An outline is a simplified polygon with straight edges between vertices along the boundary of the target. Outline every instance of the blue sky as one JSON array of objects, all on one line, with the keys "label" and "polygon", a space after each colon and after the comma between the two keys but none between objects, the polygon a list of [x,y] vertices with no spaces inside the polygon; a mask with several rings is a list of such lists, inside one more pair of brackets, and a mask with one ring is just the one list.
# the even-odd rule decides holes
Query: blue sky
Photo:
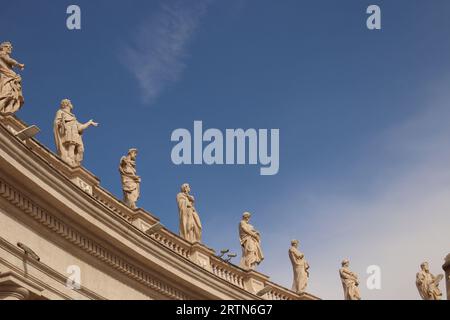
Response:
[{"label": "blue sky", "polygon": [[[349,257],[355,270],[364,280],[366,267],[375,263],[382,269],[382,290],[370,291],[362,287],[363,299],[417,299],[415,275],[422,260],[429,260],[433,273],[438,273],[449,248],[450,203],[449,144],[450,94],[450,2],[434,0],[432,5],[423,0],[373,1],[219,0],[115,1],[16,1],[2,4],[0,15],[0,39],[13,41],[15,58],[27,65],[22,74],[26,104],[18,114],[25,122],[37,124],[42,130],[37,139],[54,150],[52,123],[61,98],[71,98],[79,121],[95,119],[101,126],[87,130],[84,137],[86,151],[84,166],[99,177],[102,185],[120,198],[119,158],[131,147],[139,148],[138,171],[143,179],[140,206],[160,217],[162,223],[175,232],[179,229],[175,197],[182,183],[189,182],[204,226],[203,242],[214,249],[230,248],[240,254],[237,226],[243,211],[253,212],[252,223],[261,231],[266,259],[259,269],[287,287],[291,286],[291,268],[287,253],[291,238],[298,238],[311,266],[310,292],[324,298],[342,298],[342,291],[337,272],[341,259]],[[171,161],[171,132],[178,128],[192,129],[194,120],[202,120],[205,128],[280,128],[280,172],[274,176],[259,176],[259,166],[174,166]],[[369,31],[366,27],[366,7],[377,3],[382,9],[382,31]],[[69,31],[66,27],[66,7],[78,3],[82,12],[82,31]]]}]

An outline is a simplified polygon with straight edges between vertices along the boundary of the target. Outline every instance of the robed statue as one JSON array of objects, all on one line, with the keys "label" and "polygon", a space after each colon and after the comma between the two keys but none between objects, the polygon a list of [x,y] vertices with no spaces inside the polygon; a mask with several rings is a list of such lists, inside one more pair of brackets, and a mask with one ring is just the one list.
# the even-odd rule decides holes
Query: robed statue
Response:
[{"label": "robed statue", "polygon": [[24,98],[22,92],[22,81],[21,76],[14,72],[13,68],[18,68],[24,71],[25,65],[18,62],[9,56],[12,54],[13,47],[10,42],[4,42],[0,44],[0,114],[4,116],[11,115],[18,111],[24,105]]},{"label": "robed statue", "polygon": [[128,151],[127,156],[123,156],[120,161],[119,170],[121,176],[123,195],[124,201],[126,205],[132,209],[136,209],[136,203],[139,198],[140,194],[140,186],[141,178],[137,174],[136,167],[136,163],[137,149],[133,148]]},{"label": "robed statue", "polygon": [[194,205],[195,199],[190,193],[190,185],[186,183],[181,186],[181,191],[176,198],[178,206],[179,212],[179,233],[181,237],[192,243],[201,242],[202,231],[202,227],[199,216],[196,210]]},{"label": "robed statue", "polygon": [[344,300],[360,300],[361,298],[359,290],[359,282],[357,274],[349,270],[349,266],[350,264],[349,260],[346,259],[341,263],[342,267],[339,271],[344,291]]},{"label": "robed statue", "polygon": [[64,99],[61,103],[60,108],[57,112],[54,122],[54,135],[57,151],[62,160],[73,167],[80,166],[84,155],[84,147],[82,137],[84,130],[91,126],[97,127],[99,124],[91,120],[83,124],[78,122],[75,116],[72,112],[73,106],[70,100]]},{"label": "robed statue", "polygon": [[424,262],[420,265],[421,269],[416,275],[416,285],[418,289],[420,295],[423,300],[441,300],[442,294],[439,288],[439,283],[443,278],[442,274],[435,276],[430,272],[428,262]]},{"label": "robed statue", "polygon": [[242,255],[240,263],[240,267],[248,270],[254,269],[263,261],[264,257],[261,247],[261,236],[259,232],[249,223],[251,215],[249,212],[245,212],[239,225],[239,232],[240,242],[242,249]]},{"label": "robed statue", "polygon": [[303,293],[306,289],[309,277],[309,265],[305,258],[304,254],[298,250],[299,242],[298,240],[291,240],[291,246],[289,250],[289,257],[291,261],[293,269],[293,280],[292,291],[299,293]]}]

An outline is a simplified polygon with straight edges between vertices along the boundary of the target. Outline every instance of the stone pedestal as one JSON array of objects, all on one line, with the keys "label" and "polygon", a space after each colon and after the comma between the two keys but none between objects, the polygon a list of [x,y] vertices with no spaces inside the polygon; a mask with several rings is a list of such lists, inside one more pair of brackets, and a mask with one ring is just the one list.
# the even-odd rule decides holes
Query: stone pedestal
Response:
[{"label": "stone pedestal", "polygon": [[[94,187],[98,187],[100,183],[99,179],[93,174],[83,167],[72,167],[68,165],[44,146],[34,139],[28,139],[25,141],[21,141],[31,150],[32,150],[43,158],[53,167],[64,174],[66,176],[83,191],[92,196]],[[0,123],[15,135],[20,131],[28,127],[27,125],[14,116],[9,116],[5,117],[0,117]]]},{"label": "stone pedestal", "polygon": [[254,270],[248,270],[246,276],[244,280],[244,286],[246,290],[254,294],[256,294],[265,288],[266,284],[266,283],[269,279],[269,277],[258,272]]},{"label": "stone pedestal", "polygon": [[445,279],[447,296],[447,300],[450,300],[450,253],[446,256],[445,260],[445,264],[444,262],[443,268],[445,272]]},{"label": "stone pedestal", "polygon": [[195,243],[191,246],[190,253],[190,259],[195,263],[199,265],[203,268],[211,272],[212,272],[211,264],[210,260],[210,256],[214,256],[215,252],[211,249],[199,243]]},{"label": "stone pedestal", "polygon": [[15,117],[15,116],[10,115],[12,116],[0,116],[0,123],[1,123],[10,131],[14,134],[26,128],[26,125]]},{"label": "stone pedestal", "polygon": [[157,223],[161,221],[157,218],[151,213],[141,208],[139,208],[135,210],[133,210],[129,208],[122,203],[121,204],[120,209],[125,212],[127,212],[128,215],[132,215],[132,218],[131,223],[139,229],[145,232],[152,226]]}]

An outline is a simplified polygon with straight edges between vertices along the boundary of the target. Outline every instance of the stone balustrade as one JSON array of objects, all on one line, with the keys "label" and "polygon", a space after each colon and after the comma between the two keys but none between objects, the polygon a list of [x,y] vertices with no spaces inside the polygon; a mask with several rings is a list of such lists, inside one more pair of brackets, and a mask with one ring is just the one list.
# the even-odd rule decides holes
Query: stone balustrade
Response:
[{"label": "stone balustrade", "polygon": [[229,263],[226,262],[216,257],[211,257],[211,272],[217,276],[241,288],[245,288],[244,285],[244,281],[245,277],[242,273],[242,270]]},{"label": "stone balustrade", "polygon": [[190,247],[183,241],[181,241],[168,234],[164,232],[158,232],[150,236],[154,239],[177,254],[185,258],[189,259],[190,255]]},{"label": "stone balustrade", "polygon": [[298,300],[301,296],[289,290],[271,282],[266,285],[269,285],[272,289],[266,294],[265,298],[268,300]]},{"label": "stone balustrade", "polygon": [[[289,290],[269,281],[269,277],[253,270],[247,271],[233,264],[218,258],[213,250],[200,243],[192,244],[169,230],[163,227],[153,233],[147,233],[149,229],[160,221],[152,214],[142,209],[131,209],[106,190],[101,187],[99,179],[82,167],[70,167],[52,152],[35,139],[34,137],[23,142],[29,149],[72,182],[75,186],[107,208],[109,213],[120,217],[174,253],[197,264],[202,268],[229,283],[255,295],[255,299],[280,300],[294,300],[303,299],[312,300],[318,298],[308,294],[299,295]],[[7,117],[1,121],[13,134],[26,128],[26,124],[15,117]]]}]

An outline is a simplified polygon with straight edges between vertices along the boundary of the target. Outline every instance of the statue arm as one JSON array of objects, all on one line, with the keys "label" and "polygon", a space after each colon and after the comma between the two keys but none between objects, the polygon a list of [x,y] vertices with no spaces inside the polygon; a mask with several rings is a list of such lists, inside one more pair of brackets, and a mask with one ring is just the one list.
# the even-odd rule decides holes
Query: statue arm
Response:
[{"label": "statue arm", "polygon": [[59,134],[64,135],[65,128],[64,127],[64,113],[63,113],[59,111],[58,112],[55,119],[55,129]]},{"label": "statue arm", "polygon": [[120,160],[119,169],[119,170],[121,174],[125,174],[125,170],[126,162],[125,163],[126,157],[123,156]]},{"label": "statue arm", "polygon": [[421,273],[417,273],[416,278],[416,286],[422,299],[427,300],[428,298],[429,285],[425,280],[425,275],[424,275]]},{"label": "statue arm", "polygon": [[85,129],[86,129],[91,126],[97,127],[98,125],[98,123],[94,122],[92,119],[87,122],[83,124],[79,124],[78,129],[81,134]]},{"label": "statue arm", "polygon": [[356,273],[352,272],[350,272],[350,276],[356,281],[358,281],[358,277]]},{"label": "statue arm", "polygon": [[178,198],[177,196],[177,201],[180,214],[181,216],[185,211],[186,213],[187,207],[187,202],[185,198],[179,196]]},{"label": "statue arm", "polygon": [[424,283],[424,277],[421,273],[417,273],[416,278],[416,283],[418,286],[422,286]]},{"label": "statue arm", "polygon": [[290,255],[291,253],[293,257],[296,261],[303,258],[304,255],[302,253],[295,249],[296,250],[291,249],[290,251]]},{"label": "statue arm", "polygon": [[341,269],[340,274],[341,272],[341,276],[343,279],[347,279],[349,278],[349,274],[347,273],[345,269]]},{"label": "statue arm", "polygon": [[357,281],[357,275],[352,272],[348,270],[344,269],[342,269],[341,272],[342,276],[346,279],[350,279],[356,281]]},{"label": "statue arm", "polygon": [[253,235],[259,242],[260,240],[260,235],[259,231],[253,229]]},{"label": "statue arm", "polygon": [[241,222],[240,226],[243,231],[248,234],[251,234],[251,230],[252,231],[248,224],[246,223]]},{"label": "statue arm", "polygon": [[20,63],[12,58],[8,55],[4,55],[3,58],[4,61],[10,65],[21,68],[22,70],[25,66],[25,65]]},{"label": "statue arm", "polygon": [[123,156],[120,161],[119,168],[119,172],[123,175],[128,177],[129,178],[134,180],[135,182],[140,183],[141,181],[140,177],[133,172],[134,171],[129,168],[128,169],[128,164],[127,157],[125,156]]},{"label": "statue arm", "polygon": [[250,224],[246,223],[241,223],[241,227],[245,233],[254,238],[258,241],[260,240],[260,236],[258,232],[255,230],[253,228]]}]

